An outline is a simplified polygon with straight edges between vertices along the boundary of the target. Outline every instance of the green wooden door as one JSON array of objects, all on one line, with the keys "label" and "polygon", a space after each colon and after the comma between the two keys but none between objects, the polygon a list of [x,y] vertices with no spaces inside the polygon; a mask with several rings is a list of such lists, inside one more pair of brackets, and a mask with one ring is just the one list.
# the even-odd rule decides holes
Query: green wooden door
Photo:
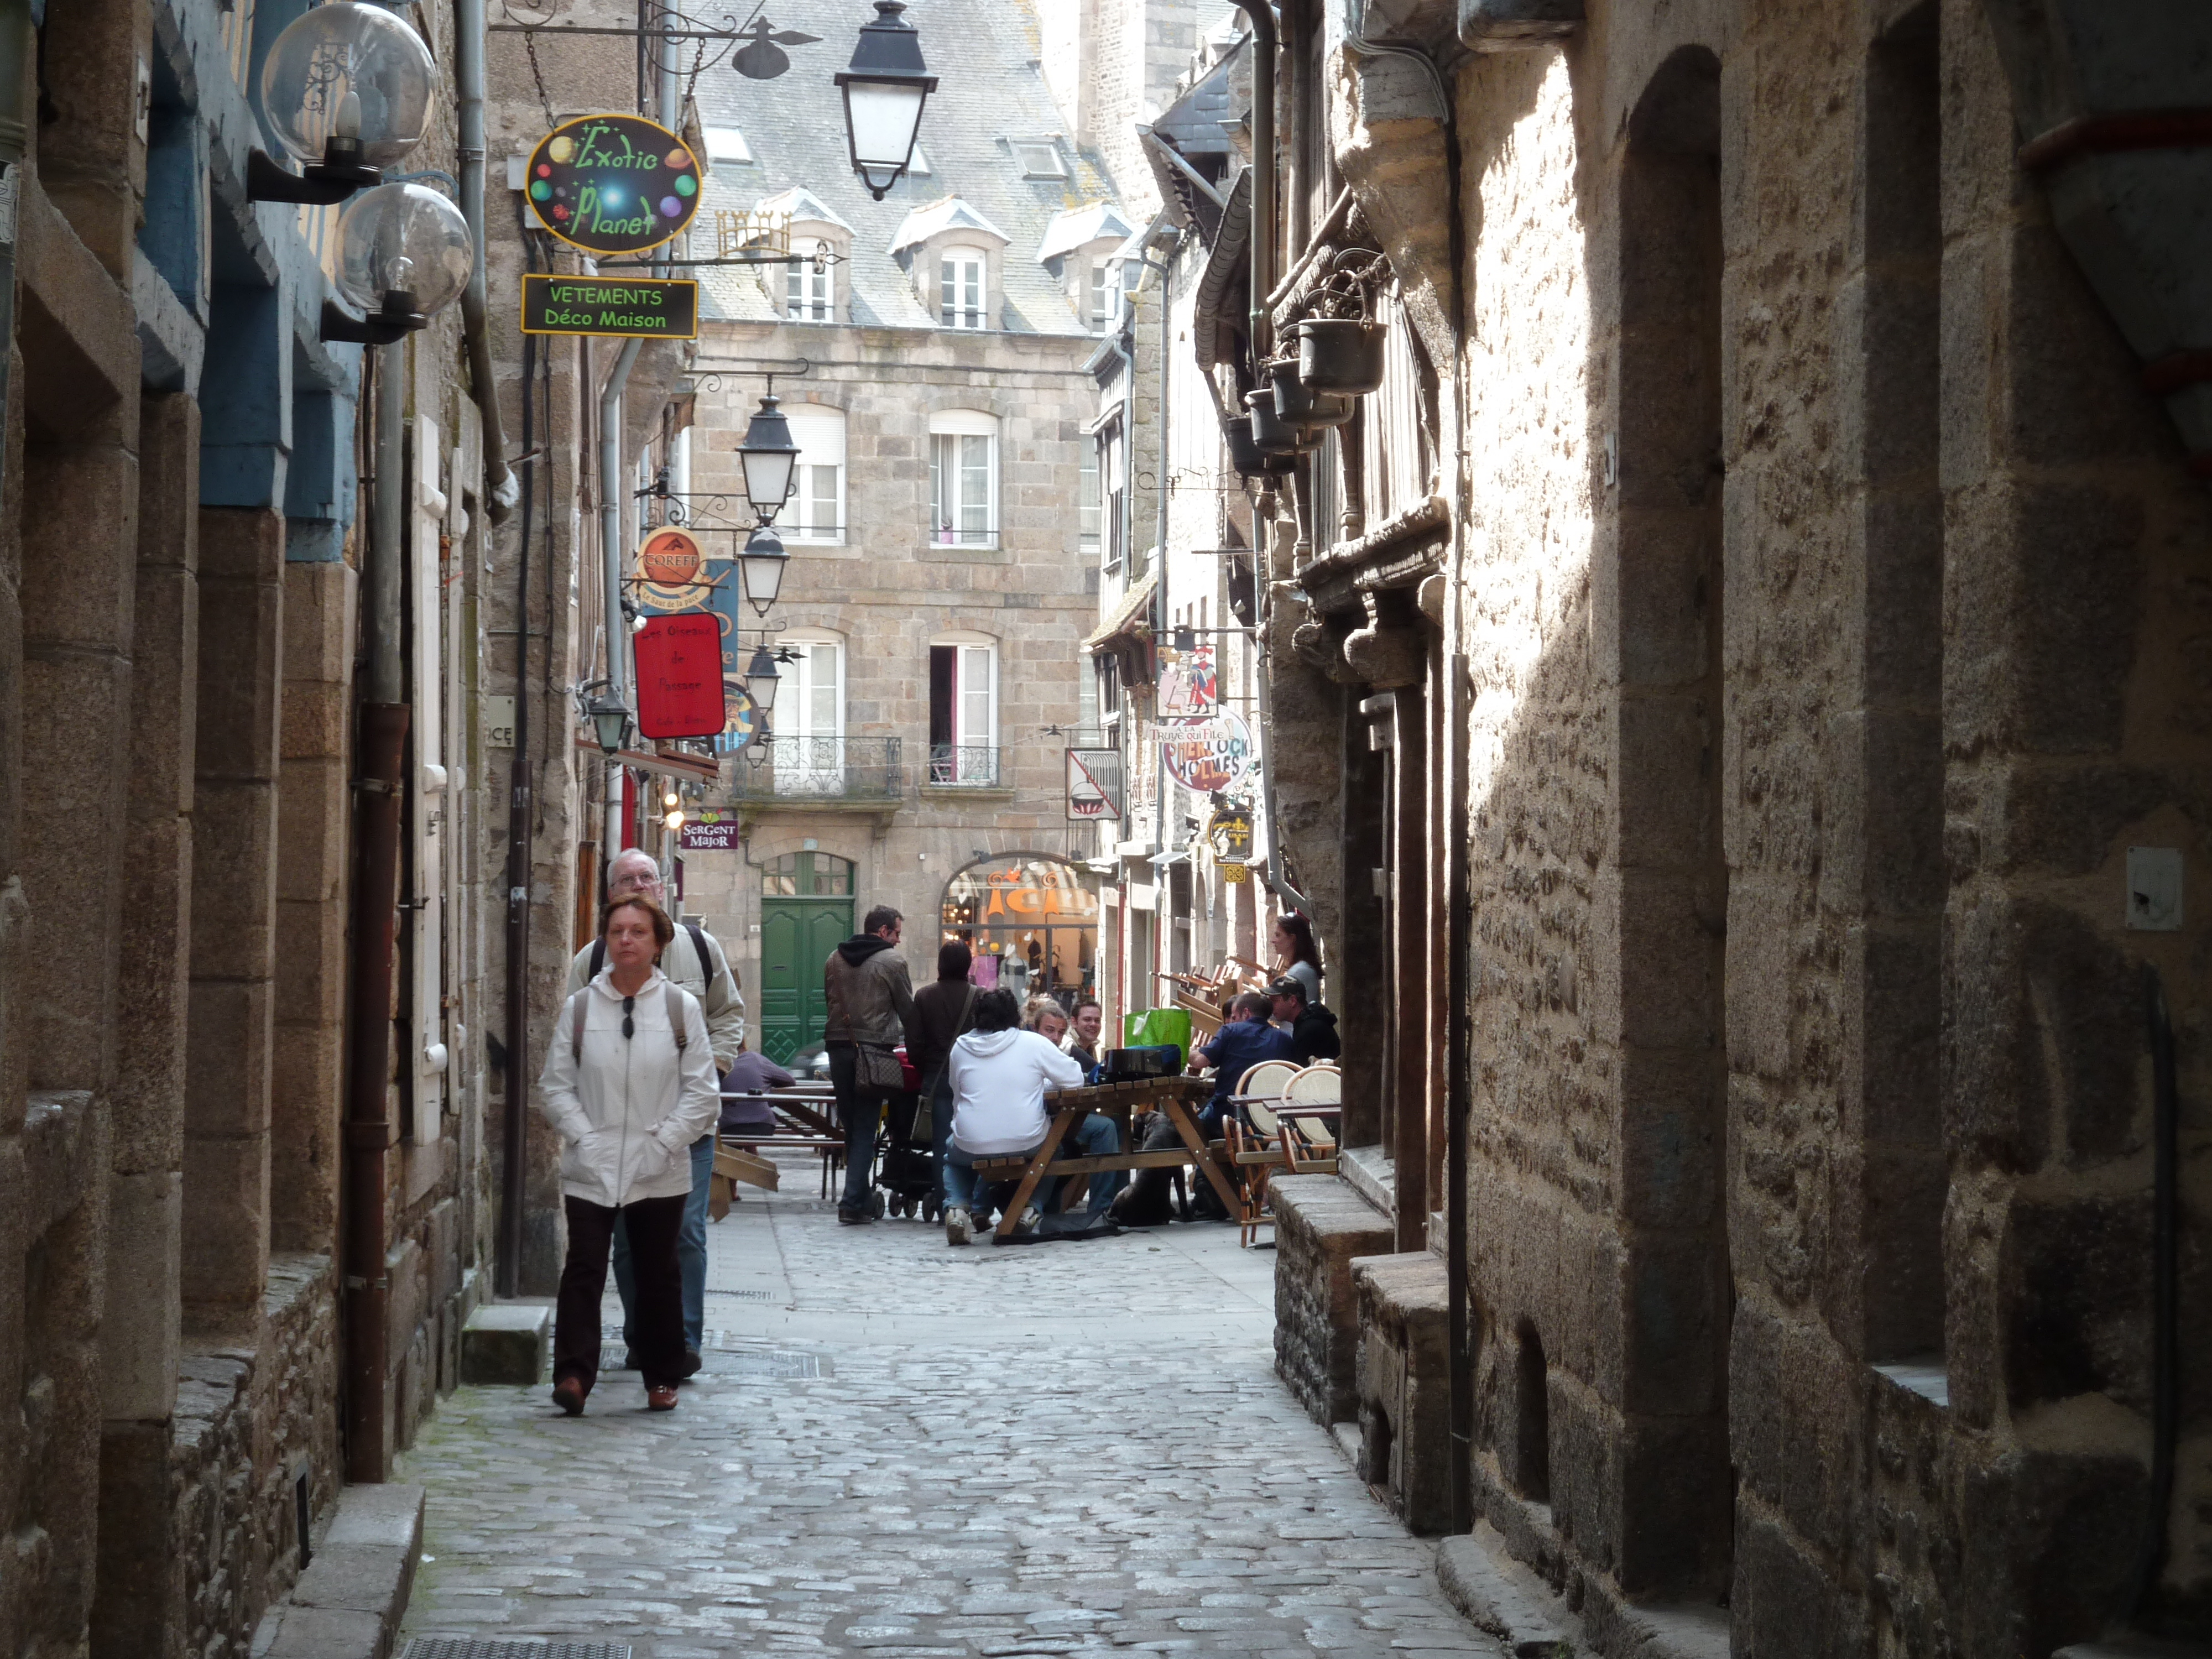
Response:
[{"label": "green wooden door", "polygon": [[759,1021],[761,1052],[779,1064],[787,1064],[797,1052],[820,1042],[826,1020],[822,967],[830,952],[854,931],[849,862],[824,854],[787,854],[764,871],[761,918],[762,958]]}]

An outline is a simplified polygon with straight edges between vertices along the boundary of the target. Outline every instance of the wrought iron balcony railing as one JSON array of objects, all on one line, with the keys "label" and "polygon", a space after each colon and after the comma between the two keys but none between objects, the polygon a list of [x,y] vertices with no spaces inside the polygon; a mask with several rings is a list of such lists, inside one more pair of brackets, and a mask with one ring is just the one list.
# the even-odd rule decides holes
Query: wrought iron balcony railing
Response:
[{"label": "wrought iron balcony railing", "polygon": [[904,793],[902,738],[836,738],[769,734],[748,749],[733,769],[731,798],[733,802],[892,802]]},{"label": "wrought iron balcony railing", "polygon": [[928,782],[936,787],[998,787],[1000,784],[1000,751],[995,746],[933,744],[930,749]]}]

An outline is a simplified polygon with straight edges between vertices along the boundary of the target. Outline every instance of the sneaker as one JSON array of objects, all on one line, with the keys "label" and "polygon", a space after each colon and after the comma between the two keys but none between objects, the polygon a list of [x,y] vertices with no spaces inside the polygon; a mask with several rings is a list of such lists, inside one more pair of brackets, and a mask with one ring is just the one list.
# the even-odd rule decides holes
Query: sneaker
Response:
[{"label": "sneaker", "polygon": [[969,1212],[957,1206],[947,1209],[944,1214],[948,1246],[967,1246],[973,1241],[973,1224]]},{"label": "sneaker", "polygon": [[678,1402],[678,1390],[673,1385],[662,1385],[647,1389],[647,1408],[652,1412],[665,1412],[674,1410]]},{"label": "sneaker", "polygon": [[585,1391],[580,1381],[574,1377],[565,1377],[554,1383],[551,1391],[552,1401],[564,1413],[572,1416],[581,1416],[585,1407]]},{"label": "sneaker", "polygon": [[872,1213],[866,1211],[852,1211],[841,1208],[838,1212],[838,1219],[841,1224],[857,1226],[870,1224],[877,1218]]},{"label": "sneaker", "polygon": [[1033,1205],[1025,1208],[1016,1225],[1017,1233],[1024,1235],[1034,1234],[1040,1226],[1042,1218],[1037,1207]]}]

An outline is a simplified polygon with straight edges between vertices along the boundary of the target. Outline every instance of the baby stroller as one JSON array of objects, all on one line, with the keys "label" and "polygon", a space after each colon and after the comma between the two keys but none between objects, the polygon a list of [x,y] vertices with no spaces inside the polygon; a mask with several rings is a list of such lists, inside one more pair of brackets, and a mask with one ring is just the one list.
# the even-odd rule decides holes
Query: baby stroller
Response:
[{"label": "baby stroller", "polygon": [[877,1147],[876,1186],[882,1190],[884,1208],[893,1217],[915,1217],[933,1223],[939,1216],[941,1188],[930,1134],[915,1133],[920,1094],[908,1091],[887,1101]]}]

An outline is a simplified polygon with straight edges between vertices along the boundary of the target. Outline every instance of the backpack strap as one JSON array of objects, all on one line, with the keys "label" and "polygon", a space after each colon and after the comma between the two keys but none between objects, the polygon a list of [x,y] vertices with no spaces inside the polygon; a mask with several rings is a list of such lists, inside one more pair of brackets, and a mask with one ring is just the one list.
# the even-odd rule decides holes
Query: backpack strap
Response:
[{"label": "backpack strap", "polygon": [[702,927],[696,921],[683,924],[695,947],[702,981],[702,1011],[705,994],[711,989],[714,975]]},{"label": "backpack strap", "polygon": [[570,1014],[572,1062],[580,1066],[586,1012],[585,1001],[586,991],[579,990],[569,998],[568,1011]]},{"label": "backpack strap", "polygon": [[665,1007],[675,1040],[679,1059],[688,1046],[688,1033],[684,1006],[684,993],[670,979],[665,982]]},{"label": "backpack strap", "polygon": [[593,941],[588,964],[587,979],[595,979],[604,968],[606,951],[605,939],[603,935]]}]

